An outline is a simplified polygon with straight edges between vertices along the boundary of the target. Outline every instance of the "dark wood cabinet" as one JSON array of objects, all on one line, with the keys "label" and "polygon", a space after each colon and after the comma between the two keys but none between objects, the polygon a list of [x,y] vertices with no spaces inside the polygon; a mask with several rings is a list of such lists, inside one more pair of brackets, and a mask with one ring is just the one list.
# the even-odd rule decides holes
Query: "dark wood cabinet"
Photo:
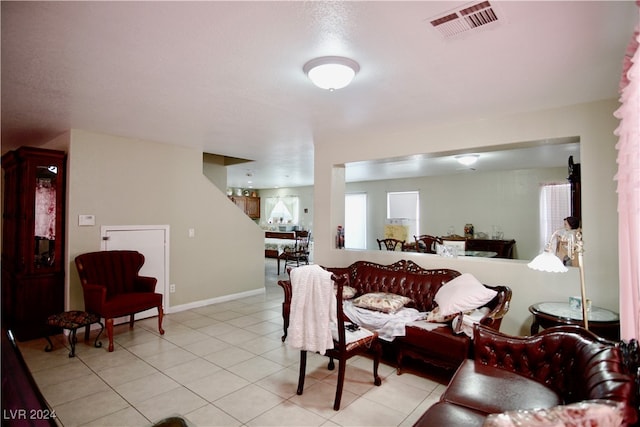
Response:
[{"label": "dark wood cabinet", "polygon": [[496,258],[503,258],[512,259],[514,258],[515,240],[505,240],[483,239],[467,239],[466,242],[465,249],[471,251],[488,251],[497,253]]},{"label": "dark wood cabinet", "polygon": [[580,222],[581,220],[581,168],[579,163],[574,163],[573,156],[570,156],[568,162],[568,175],[567,179],[570,183],[571,199],[571,216],[577,217]]},{"label": "dark wood cabinet", "polygon": [[46,320],[49,315],[64,311],[64,260],[65,180],[66,155],[63,151],[48,150],[30,147],[23,147],[2,156],[2,167],[4,171],[2,255],[2,305],[3,325],[12,329],[18,340],[26,340],[43,336],[46,332]]},{"label": "dark wood cabinet", "polygon": [[242,196],[230,196],[229,198],[248,216],[253,219],[260,219],[260,197]]}]

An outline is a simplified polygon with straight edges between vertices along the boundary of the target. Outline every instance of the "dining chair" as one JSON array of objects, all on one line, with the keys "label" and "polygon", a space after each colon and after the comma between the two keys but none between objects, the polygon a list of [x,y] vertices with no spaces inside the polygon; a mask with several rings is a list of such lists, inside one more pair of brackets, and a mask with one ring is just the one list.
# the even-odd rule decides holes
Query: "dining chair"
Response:
[{"label": "dining chair", "polygon": [[446,247],[455,248],[455,255],[458,256],[463,256],[465,255],[466,247],[466,240],[451,240],[443,239],[441,243]]},{"label": "dining chair", "polygon": [[439,237],[424,234],[424,235],[414,236],[416,248],[416,251],[419,252],[435,254],[437,253],[437,244],[442,244],[442,239]]},{"label": "dining chair", "polygon": [[380,250],[395,251],[399,249],[402,250],[405,244],[405,240],[400,240],[393,238],[385,238],[383,239],[377,239],[378,245]]},{"label": "dining chair", "polygon": [[280,258],[285,260],[284,271],[286,271],[288,266],[295,264],[296,268],[302,264],[309,265],[309,246],[311,233],[306,230],[295,231],[295,243],[293,247],[285,247]]},{"label": "dining chair", "polygon": [[[296,343],[294,335],[296,328],[306,329],[310,325],[294,325],[295,321],[315,323],[318,319],[316,315],[318,308],[318,299],[313,299],[314,303],[309,302],[309,306],[301,305],[300,301],[312,301],[308,294],[315,291],[304,290],[306,286],[331,287],[320,291],[328,292],[335,296],[336,322],[335,326],[336,330],[332,332],[333,348],[324,349],[324,355],[329,357],[328,369],[332,371],[335,367],[334,359],[338,361],[338,371],[335,397],[333,409],[337,411],[340,407],[347,364],[347,360],[356,355],[368,352],[373,352],[373,368],[374,384],[377,386],[381,385],[381,379],[377,373],[382,351],[377,332],[362,328],[350,322],[343,312],[343,300],[342,296],[343,288],[348,279],[345,275],[337,277],[325,270],[326,275],[330,276],[330,280],[300,283],[297,277],[305,277],[303,270],[311,268],[322,269],[316,265],[309,265],[291,271],[292,298],[291,324],[288,338]],[[298,396],[303,394],[306,371],[306,365],[308,349],[303,346],[300,351],[300,366],[297,390]],[[329,304],[321,309],[332,310]],[[325,327],[331,328],[329,320]]]}]

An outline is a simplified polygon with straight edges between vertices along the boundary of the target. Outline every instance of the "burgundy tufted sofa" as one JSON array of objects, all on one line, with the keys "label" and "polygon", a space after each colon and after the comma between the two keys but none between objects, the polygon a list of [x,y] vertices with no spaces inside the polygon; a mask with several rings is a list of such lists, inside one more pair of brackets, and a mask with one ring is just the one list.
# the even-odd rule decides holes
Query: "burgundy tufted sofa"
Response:
[{"label": "burgundy tufted sofa", "polygon": [[107,333],[109,341],[109,352],[114,351],[113,333],[114,319],[123,316],[129,316],[129,323],[132,328],[135,314],[155,307],[158,311],[158,329],[160,334],[165,334],[162,327],[163,315],[163,294],[155,292],[157,279],[152,277],[140,276],[139,272],[145,261],[144,255],[136,251],[124,250],[114,250],[85,253],[77,256],[75,262],[83,290],[85,310],[105,318]]},{"label": "burgundy tufted sofa", "polygon": [[[410,260],[402,260],[390,265],[383,265],[367,261],[358,261],[347,267],[339,268],[325,268],[336,275],[345,275],[349,278],[348,285],[356,289],[358,295],[373,292],[388,292],[405,296],[412,299],[415,308],[424,312],[433,310],[436,305],[434,298],[439,288],[461,274],[457,271],[449,269],[425,269]],[[397,356],[397,368],[400,375],[403,359],[406,355],[440,367],[455,369],[469,356],[470,338],[463,334],[455,334],[451,327],[442,327],[430,331],[419,327],[407,326],[405,337],[397,337],[392,344]],[[482,319],[481,323],[499,331],[502,319],[508,310],[511,297],[511,289],[505,286],[484,286],[497,291],[496,297],[486,305],[491,311]],[[284,290],[284,300],[282,307],[284,322],[284,342],[289,324],[289,314],[291,299],[291,282],[282,280],[279,284]]]},{"label": "burgundy tufted sofa", "polygon": [[454,375],[439,402],[428,409],[414,425],[414,427],[443,426],[482,426],[488,414],[525,409],[546,408],[594,399],[604,399],[622,403],[626,426],[637,422],[636,402],[634,376],[628,373],[619,344],[604,340],[578,326],[563,326],[547,329],[532,337],[512,337],[476,324],[474,331],[473,349],[474,357],[463,362]]}]

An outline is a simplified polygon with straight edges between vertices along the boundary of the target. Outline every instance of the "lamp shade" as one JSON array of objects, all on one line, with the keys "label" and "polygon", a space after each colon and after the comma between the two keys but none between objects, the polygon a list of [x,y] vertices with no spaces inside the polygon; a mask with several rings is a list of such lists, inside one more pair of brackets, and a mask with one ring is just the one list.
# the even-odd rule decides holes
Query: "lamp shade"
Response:
[{"label": "lamp shade", "polygon": [[343,88],[349,85],[359,70],[358,63],[348,58],[333,56],[328,56],[314,59],[308,62],[304,65],[303,70],[308,76],[311,81],[318,87],[332,91]]},{"label": "lamp shade", "polygon": [[[544,252],[534,258],[531,262],[527,264],[529,268],[545,272],[562,273],[567,272],[568,268],[564,264],[552,251],[552,243],[561,230],[557,230],[553,234],[550,240],[547,244]],[[583,248],[582,231],[578,230],[575,235],[575,239],[570,239],[569,243],[571,246],[571,253],[575,252],[578,256],[578,263],[580,278],[582,313],[582,320],[585,329],[589,330],[588,319],[587,302],[583,263]]]},{"label": "lamp shade", "polygon": [[530,263],[527,264],[529,268],[536,270],[547,272],[561,273],[569,271],[568,269],[557,256],[550,252],[544,251],[533,259]]}]

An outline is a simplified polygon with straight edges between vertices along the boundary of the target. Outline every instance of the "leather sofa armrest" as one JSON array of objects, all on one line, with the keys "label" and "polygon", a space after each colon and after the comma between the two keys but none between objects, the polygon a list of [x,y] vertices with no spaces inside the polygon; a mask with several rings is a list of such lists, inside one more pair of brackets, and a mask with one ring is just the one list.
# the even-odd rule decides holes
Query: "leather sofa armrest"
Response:
[{"label": "leather sofa armrest", "polygon": [[155,288],[157,283],[157,279],[153,277],[139,276],[135,278],[134,287],[135,291],[140,292],[155,292]]},{"label": "leather sofa armrest", "polygon": [[93,284],[83,284],[83,291],[85,307],[85,311],[92,312],[100,312],[104,301],[106,300],[106,287],[104,286]]}]

